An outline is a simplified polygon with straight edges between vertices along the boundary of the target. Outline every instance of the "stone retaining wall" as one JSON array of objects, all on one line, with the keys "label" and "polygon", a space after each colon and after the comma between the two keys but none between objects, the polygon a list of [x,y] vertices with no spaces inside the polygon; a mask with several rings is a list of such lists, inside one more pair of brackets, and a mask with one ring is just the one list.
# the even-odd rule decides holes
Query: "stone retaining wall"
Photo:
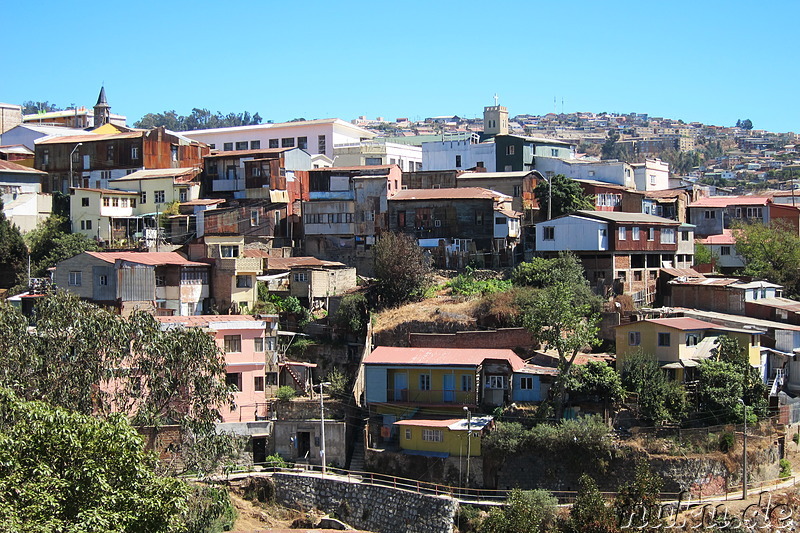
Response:
[{"label": "stone retaining wall", "polygon": [[425,495],[384,487],[371,486],[335,477],[314,477],[284,473],[277,473],[272,476],[276,489],[276,502],[287,507],[307,509],[316,508],[328,513],[333,513],[344,522],[356,528],[384,533],[451,533],[458,504],[450,498]]}]

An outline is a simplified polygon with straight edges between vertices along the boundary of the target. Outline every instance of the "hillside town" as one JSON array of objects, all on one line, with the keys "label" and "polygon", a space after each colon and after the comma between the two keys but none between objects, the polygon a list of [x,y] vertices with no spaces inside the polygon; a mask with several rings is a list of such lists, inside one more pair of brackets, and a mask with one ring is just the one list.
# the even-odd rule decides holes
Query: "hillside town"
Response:
[{"label": "hillside town", "polygon": [[[789,480],[800,444],[800,190],[796,134],[757,130],[748,118],[728,127],[632,113],[556,113],[512,116],[495,94],[479,117],[312,119],[278,123],[249,117],[243,125],[172,130],[158,113],[131,125],[101,86],[95,105],[25,114],[21,105],[0,104],[0,298],[0,351],[8,357],[0,370],[0,386],[16,395],[12,402],[42,400],[90,417],[125,417],[168,473],[194,475],[237,474],[242,494],[269,477],[274,500],[291,507],[323,510],[329,518],[365,531],[510,531],[515,499],[543,493],[554,502],[533,526],[542,531],[620,531],[620,516],[648,522],[625,496],[646,489],[657,502],[726,498]],[[375,491],[401,486],[404,495],[356,495],[326,480],[355,477]],[[224,454],[201,437],[228,438]],[[559,514],[557,504],[574,504],[572,513]]]}]

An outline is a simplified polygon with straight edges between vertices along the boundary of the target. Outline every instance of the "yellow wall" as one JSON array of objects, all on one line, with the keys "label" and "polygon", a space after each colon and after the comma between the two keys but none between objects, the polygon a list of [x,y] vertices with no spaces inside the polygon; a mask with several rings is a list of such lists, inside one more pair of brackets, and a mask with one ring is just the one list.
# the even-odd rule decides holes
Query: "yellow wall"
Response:
[{"label": "yellow wall", "polygon": [[[476,370],[472,368],[439,368],[435,367],[421,368],[411,367],[407,369],[391,370],[387,371],[389,401],[396,401],[394,395],[395,383],[395,374],[405,374],[407,378],[408,395],[406,401],[416,403],[445,403],[444,395],[444,374],[453,375],[454,390],[449,395],[452,399],[447,401],[459,405],[476,403]],[[430,390],[420,390],[420,379],[420,375],[430,375]],[[468,375],[472,389],[468,391],[462,391],[462,375]]]},{"label": "yellow wall", "polygon": [[[446,427],[428,428],[400,425],[399,430],[399,441],[401,449],[449,453],[452,456],[467,456],[468,445],[467,440],[467,431],[453,431]],[[473,430],[469,445],[470,456],[479,456],[481,452],[481,432]],[[439,442],[427,441],[423,440],[423,429],[442,431],[443,441]],[[411,438],[407,439],[407,431],[411,433]]]}]

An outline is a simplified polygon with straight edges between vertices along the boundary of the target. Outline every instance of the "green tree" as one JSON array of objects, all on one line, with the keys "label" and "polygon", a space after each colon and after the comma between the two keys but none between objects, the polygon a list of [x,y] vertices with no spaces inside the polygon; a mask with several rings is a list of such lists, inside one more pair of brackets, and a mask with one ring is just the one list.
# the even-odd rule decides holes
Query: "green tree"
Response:
[{"label": "green tree", "polygon": [[8,289],[16,285],[25,281],[27,257],[28,252],[19,229],[8,220],[7,220],[3,211],[3,203],[0,199],[0,289]]},{"label": "green tree", "polygon": [[605,500],[600,492],[594,479],[586,473],[579,478],[579,484],[575,502],[572,507],[564,528],[565,533],[615,533],[620,531],[613,509],[606,505]]},{"label": "green tree", "polygon": [[333,323],[344,329],[349,333],[358,337],[362,337],[366,332],[370,317],[369,307],[366,297],[361,293],[355,293],[344,296],[336,312],[333,317]]},{"label": "green tree", "polygon": [[560,419],[563,415],[563,411],[566,389],[573,363],[580,350],[587,346],[599,344],[597,324],[600,318],[593,311],[590,303],[575,297],[578,293],[574,285],[559,281],[540,290],[532,303],[523,316],[524,326],[548,349],[556,349],[559,359],[558,366],[559,372],[552,389],[556,417]]},{"label": "green tree", "polygon": [[744,274],[751,276],[765,279],[784,286],[786,295],[790,297],[800,297],[800,238],[796,231],[774,225],[770,227],[757,223],[751,224],[735,224],[733,233],[736,244],[736,252],[743,257],[745,265]]},{"label": "green tree", "polygon": [[678,422],[684,418],[688,409],[688,405],[685,391],[680,384],[668,381],[654,356],[640,351],[626,357],[623,364],[621,374],[623,386],[626,390],[637,395],[639,416],[647,422],[656,423],[661,423],[669,421]]},{"label": "green tree", "polygon": [[548,492],[540,489],[529,491],[523,491],[519,489],[513,489],[510,493],[505,507],[501,509],[496,508],[492,509],[479,528],[479,533],[515,533],[524,532],[547,531],[554,525],[557,509],[558,500]]},{"label": "green tree", "polygon": [[130,532],[180,531],[184,522],[181,516],[187,509],[187,486],[176,479],[158,476],[155,472],[155,457],[143,451],[141,438],[122,416],[114,415],[105,420],[79,414],[41,402],[22,401],[6,389],[0,389],[0,522],[4,531],[49,532],[53,531]]},{"label": "green tree", "polygon": [[547,216],[550,196],[552,196],[552,218],[572,213],[579,210],[594,210],[595,201],[593,196],[586,195],[578,182],[559,174],[552,177],[548,180],[539,180],[533,192],[538,200],[541,215]]},{"label": "green tree", "polygon": [[21,104],[23,109],[22,110],[22,114],[32,114],[54,112],[63,110],[55,104],[52,104],[47,101],[42,102],[26,101]]},{"label": "green tree", "polygon": [[694,248],[694,265],[703,265],[710,264],[714,261],[714,257],[712,253],[710,248],[702,244],[703,243],[696,242]]},{"label": "green tree", "polygon": [[572,378],[568,387],[570,392],[585,397],[607,402],[612,404],[621,400],[624,395],[624,390],[620,376],[611,366],[601,361],[590,361],[585,365],[579,366],[574,370]]},{"label": "green tree", "polygon": [[651,471],[649,465],[646,460],[642,459],[636,462],[634,479],[620,486],[614,504],[615,510],[620,526],[624,530],[634,527],[640,528],[645,527],[655,528],[663,521],[660,517],[660,493],[663,487],[663,480]]},{"label": "green tree", "polygon": [[32,276],[37,277],[47,276],[48,270],[59,262],[79,254],[85,251],[94,251],[101,250],[98,243],[82,234],[71,234],[69,221],[66,217],[52,215],[25,236],[26,243],[30,251]]},{"label": "green tree", "polygon": [[401,233],[386,233],[381,237],[373,248],[374,270],[377,283],[376,289],[383,305],[390,307],[397,306],[407,302],[421,299],[430,282],[431,269],[422,252],[412,236]]}]

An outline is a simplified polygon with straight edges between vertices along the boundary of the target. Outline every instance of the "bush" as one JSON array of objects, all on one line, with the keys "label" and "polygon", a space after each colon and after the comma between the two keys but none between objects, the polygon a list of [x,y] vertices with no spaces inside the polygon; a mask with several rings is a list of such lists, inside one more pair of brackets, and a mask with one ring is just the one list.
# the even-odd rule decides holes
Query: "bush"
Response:
[{"label": "bush", "polygon": [[485,295],[508,291],[512,288],[513,284],[510,280],[489,279],[481,280],[475,277],[472,269],[468,267],[465,273],[459,275],[447,284],[451,289],[454,294],[466,296]]},{"label": "bush", "polygon": [[482,523],[478,531],[486,533],[508,533],[550,531],[555,521],[558,500],[547,491],[540,489],[528,491],[523,491],[519,489],[513,489],[508,498],[506,507],[502,509],[494,508]]},{"label": "bush", "polygon": [[786,459],[781,459],[779,462],[780,469],[779,478],[785,478],[791,476],[792,470],[792,466],[790,462]]},{"label": "bush", "polygon": [[719,436],[719,448],[723,453],[727,453],[733,448],[735,441],[734,434],[726,432]]},{"label": "bush", "polygon": [[799,431],[793,435],[793,440],[795,444],[800,445],[800,431]]},{"label": "bush", "polygon": [[276,393],[276,396],[279,401],[287,402],[290,401],[296,397],[296,391],[292,387],[286,386],[280,386]]},{"label": "bush", "polygon": [[188,508],[182,518],[186,533],[220,533],[224,531],[229,531],[233,528],[237,514],[226,489],[220,487],[196,485],[192,487],[192,491],[188,498]]}]

